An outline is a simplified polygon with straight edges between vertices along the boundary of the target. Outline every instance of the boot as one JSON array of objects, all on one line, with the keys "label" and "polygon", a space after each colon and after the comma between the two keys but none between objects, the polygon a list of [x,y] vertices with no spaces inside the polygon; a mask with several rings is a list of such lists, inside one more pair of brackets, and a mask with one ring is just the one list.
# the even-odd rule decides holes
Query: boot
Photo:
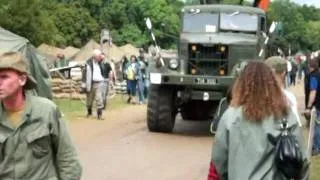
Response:
[{"label": "boot", "polygon": [[128,99],[127,98],[127,103],[130,104],[132,99],[132,97],[130,95]]},{"label": "boot", "polygon": [[99,120],[103,120],[102,115],[102,109],[98,109],[97,112],[97,119]]},{"label": "boot", "polygon": [[87,117],[86,115],[87,118],[91,116],[92,114],[92,109],[93,108],[89,107],[87,109]]}]

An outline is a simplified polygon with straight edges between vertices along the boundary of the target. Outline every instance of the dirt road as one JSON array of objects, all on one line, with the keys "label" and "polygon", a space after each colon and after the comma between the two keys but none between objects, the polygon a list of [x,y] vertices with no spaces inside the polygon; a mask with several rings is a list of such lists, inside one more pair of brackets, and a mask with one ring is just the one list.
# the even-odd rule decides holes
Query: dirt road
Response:
[{"label": "dirt road", "polygon": [[[70,127],[79,152],[80,157],[84,168],[83,180],[126,180],[130,179],[137,180],[202,180],[206,179],[211,152],[211,147],[213,138],[208,132],[209,122],[183,121],[178,118],[173,134],[151,133],[147,130],[145,121],[146,119],[146,106],[132,106],[124,109],[106,113],[104,122],[93,119],[74,121]],[[297,96],[301,107],[303,106],[303,100],[302,87],[299,86],[292,89]]]}]

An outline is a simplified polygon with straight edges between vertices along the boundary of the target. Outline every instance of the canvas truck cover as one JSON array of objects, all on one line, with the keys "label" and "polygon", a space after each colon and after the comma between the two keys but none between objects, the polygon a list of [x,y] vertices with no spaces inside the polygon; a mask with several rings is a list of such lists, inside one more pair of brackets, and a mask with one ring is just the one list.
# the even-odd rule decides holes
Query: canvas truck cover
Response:
[{"label": "canvas truck cover", "polygon": [[7,52],[19,52],[21,53],[29,60],[30,68],[31,75],[34,77],[37,82],[37,87],[34,92],[35,93],[40,96],[45,98],[52,99],[51,83],[51,79],[50,74],[46,66],[45,61],[45,57],[41,55],[37,51],[34,47],[29,41],[28,39],[24,38],[4,29],[0,26],[0,54]]}]

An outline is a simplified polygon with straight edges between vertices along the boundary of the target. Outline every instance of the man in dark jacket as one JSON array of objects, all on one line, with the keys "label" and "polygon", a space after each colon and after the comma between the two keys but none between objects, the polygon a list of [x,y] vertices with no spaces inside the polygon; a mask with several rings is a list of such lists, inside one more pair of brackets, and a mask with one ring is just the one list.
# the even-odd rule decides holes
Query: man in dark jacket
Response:
[{"label": "man in dark jacket", "polygon": [[317,155],[320,154],[320,103],[320,75],[318,62],[315,60],[310,60],[308,63],[309,70],[309,74],[306,76],[305,83],[306,81],[305,86],[306,93],[305,95],[307,100],[305,113],[308,114],[312,113],[310,112],[313,107],[315,107],[317,112],[317,119],[315,123],[313,143],[312,152],[313,155]]},{"label": "man in dark jacket", "polygon": [[290,61],[292,68],[290,75],[290,85],[294,85],[295,87],[296,82],[296,78],[298,70],[298,66],[296,62],[295,63],[294,59],[291,59]]},{"label": "man in dark jacket", "polygon": [[109,88],[109,75],[112,70],[111,65],[110,67],[110,63],[105,60],[105,55],[103,54],[101,55],[102,63],[102,75],[104,79],[103,82],[102,89],[101,89],[103,101],[103,109],[106,109],[107,103],[107,99]]}]

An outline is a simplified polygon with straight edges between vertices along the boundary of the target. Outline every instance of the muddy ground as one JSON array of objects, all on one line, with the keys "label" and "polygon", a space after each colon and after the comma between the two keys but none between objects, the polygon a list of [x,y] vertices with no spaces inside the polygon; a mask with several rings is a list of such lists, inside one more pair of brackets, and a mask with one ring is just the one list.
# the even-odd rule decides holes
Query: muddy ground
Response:
[{"label": "muddy ground", "polygon": [[[135,105],[110,112],[105,112],[105,121],[99,121],[93,118],[87,119],[79,116],[79,120],[73,121],[69,125],[74,140],[78,149],[79,154],[84,170],[82,180],[126,180],[130,179],[139,180],[202,180],[206,179],[208,170],[213,139],[209,132],[209,128],[210,122],[184,121],[178,116],[173,134],[154,133],[150,133],[146,126],[146,106]],[[303,106],[303,90],[301,85],[290,89],[297,95],[301,111]]]}]

